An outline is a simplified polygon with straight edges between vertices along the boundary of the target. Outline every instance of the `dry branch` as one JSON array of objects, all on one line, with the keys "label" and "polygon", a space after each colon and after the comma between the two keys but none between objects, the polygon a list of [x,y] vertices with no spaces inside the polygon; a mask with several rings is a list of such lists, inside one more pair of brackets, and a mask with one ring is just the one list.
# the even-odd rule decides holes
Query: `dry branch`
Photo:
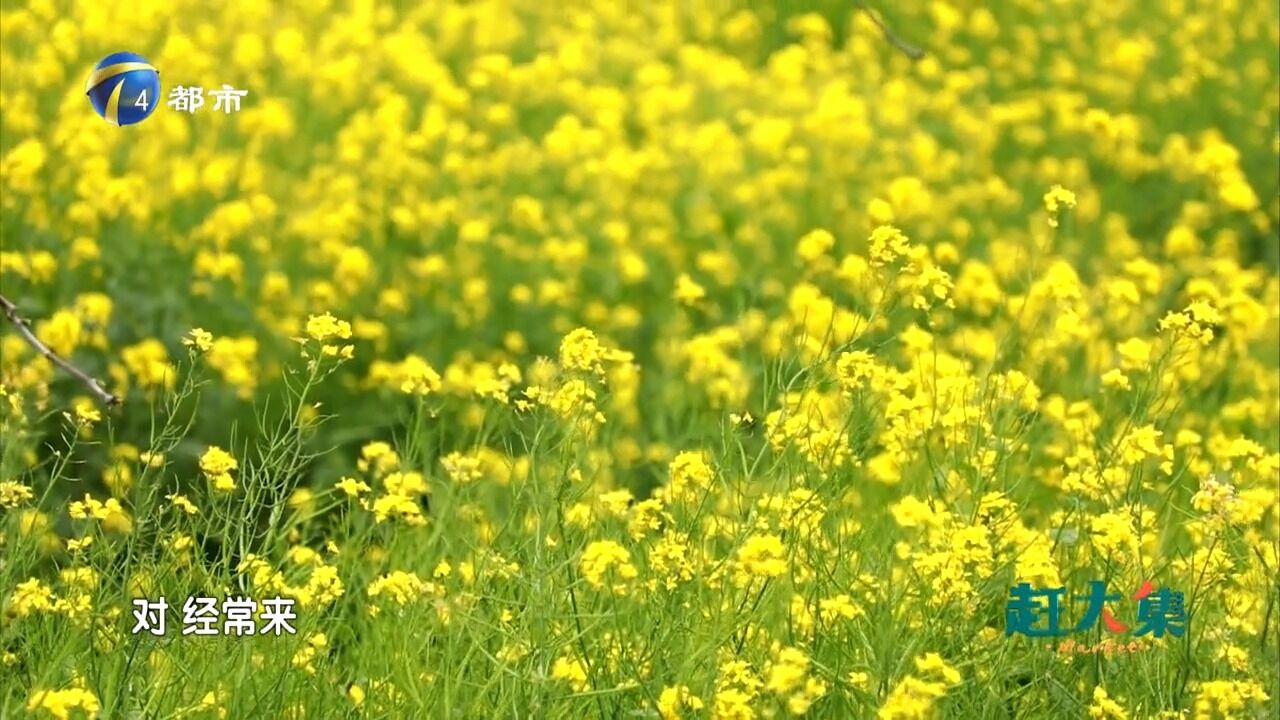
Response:
[{"label": "dry branch", "polygon": [[919,60],[926,54],[923,49],[906,41],[899,36],[880,19],[877,13],[864,3],[858,2],[857,6],[879,29],[887,41],[913,60]]},{"label": "dry branch", "polygon": [[20,314],[16,305],[0,294],[0,305],[6,317],[17,329],[20,335],[37,351],[55,365],[76,378],[90,389],[99,400],[109,406],[120,404],[122,398],[110,392],[98,381],[82,371],[50,349],[33,331],[29,321]]}]

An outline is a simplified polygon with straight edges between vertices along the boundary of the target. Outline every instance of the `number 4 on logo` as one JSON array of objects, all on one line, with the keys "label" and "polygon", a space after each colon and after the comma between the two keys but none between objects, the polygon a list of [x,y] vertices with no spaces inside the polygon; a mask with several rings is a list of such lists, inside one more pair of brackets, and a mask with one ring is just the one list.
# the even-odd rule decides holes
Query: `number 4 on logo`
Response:
[{"label": "number 4 on logo", "polygon": [[144,88],[135,101],[134,106],[142,108],[145,112],[149,106],[147,99],[147,92]]}]

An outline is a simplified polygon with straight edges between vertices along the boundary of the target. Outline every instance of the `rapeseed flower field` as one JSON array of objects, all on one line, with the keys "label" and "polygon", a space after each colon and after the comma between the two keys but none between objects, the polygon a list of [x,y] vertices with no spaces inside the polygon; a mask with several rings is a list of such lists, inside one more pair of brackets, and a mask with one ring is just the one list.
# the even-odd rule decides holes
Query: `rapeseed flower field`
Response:
[{"label": "rapeseed flower field", "polygon": [[[1280,701],[1280,85],[1280,10],[1274,2],[1010,0],[556,3],[510,0],[244,2],[29,0],[0,7],[0,486],[0,718],[1275,718]],[[107,124],[85,100],[85,77],[103,56],[139,52],[159,70],[164,99],[178,86],[246,89],[239,113],[161,107],[137,126]]]}]

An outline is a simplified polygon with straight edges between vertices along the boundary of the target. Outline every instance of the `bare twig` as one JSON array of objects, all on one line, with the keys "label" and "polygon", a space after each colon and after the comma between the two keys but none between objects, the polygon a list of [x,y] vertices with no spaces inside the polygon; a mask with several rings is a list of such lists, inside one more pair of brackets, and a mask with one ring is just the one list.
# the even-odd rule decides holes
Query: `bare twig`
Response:
[{"label": "bare twig", "polygon": [[89,388],[100,401],[109,406],[120,404],[122,398],[110,392],[98,381],[85,373],[60,356],[51,349],[33,332],[29,321],[21,316],[16,305],[0,294],[0,305],[6,317],[30,345],[51,362],[76,378]]},{"label": "bare twig", "polygon": [[925,56],[925,51],[921,48],[906,41],[899,36],[881,20],[876,12],[861,1],[855,5],[880,29],[886,40],[912,60],[918,60]]}]

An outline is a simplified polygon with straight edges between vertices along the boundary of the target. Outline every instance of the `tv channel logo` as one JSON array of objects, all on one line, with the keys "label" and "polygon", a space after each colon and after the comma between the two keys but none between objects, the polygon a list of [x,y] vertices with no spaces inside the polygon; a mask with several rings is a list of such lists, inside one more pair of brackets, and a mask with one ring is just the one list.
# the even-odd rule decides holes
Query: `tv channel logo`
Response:
[{"label": "tv channel logo", "polygon": [[86,94],[98,115],[113,125],[124,126],[136,124],[150,116],[154,110],[160,98],[159,71],[143,57],[135,53],[122,51],[107,55],[95,66],[86,83]]}]

